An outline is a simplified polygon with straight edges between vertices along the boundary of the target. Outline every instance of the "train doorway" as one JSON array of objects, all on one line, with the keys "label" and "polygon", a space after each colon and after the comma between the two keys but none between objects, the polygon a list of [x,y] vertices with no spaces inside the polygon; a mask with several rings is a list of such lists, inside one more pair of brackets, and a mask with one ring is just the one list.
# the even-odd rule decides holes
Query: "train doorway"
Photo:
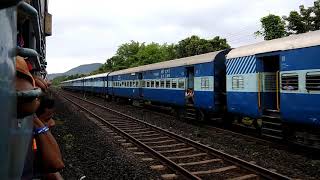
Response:
[{"label": "train doorway", "polygon": [[139,86],[139,90],[138,94],[139,92],[139,97],[143,97],[143,93],[144,81],[142,80],[143,78],[142,73],[138,73]]},{"label": "train doorway", "polygon": [[261,109],[265,112],[269,111],[278,112],[280,111],[280,89],[279,91],[280,85],[279,80],[280,60],[280,56],[278,55],[273,55],[271,56],[266,56],[260,57],[261,60],[262,70],[259,76],[259,80],[260,84],[259,88],[260,90],[261,105]]},{"label": "train doorway", "polygon": [[187,89],[191,89],[194,90],[194,67],[189,67],[185,68],[187,69],[187,83],[186,81],[187,86],[186,84]]}]

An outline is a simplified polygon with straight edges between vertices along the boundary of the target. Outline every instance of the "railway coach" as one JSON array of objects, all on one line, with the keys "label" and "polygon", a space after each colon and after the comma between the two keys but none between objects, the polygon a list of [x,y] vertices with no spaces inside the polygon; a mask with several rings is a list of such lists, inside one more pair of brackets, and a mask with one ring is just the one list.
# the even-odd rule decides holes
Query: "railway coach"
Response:
[{"label": "railway coach", "polygon": [[260,120],[263,135],[265,136],[282,139],[284,134],[287,138],[304,144],[309,143],[320,143],[319,129],[320,123],[320,61],[319,57],[320,51],[320,31],[316,31],[307,33],[259,43],[234,49],[228,54],[226,63],[227,69],[227,107],[229,112],[241,117],[245,116]]},{"label": "railway coach", "polygon": [[[69,89],[84,90],[88,92],[103,93],[108,96],[144,101],[150,101],[155,104],[159,103],[173,107],[184,115],[190,114],[187,109],[197,112],[192,115],[193,119],[207,117],[212,117],[228,122],[235,120],[242,125],[250,123],[264,136],[271,138],[282,139],[320,148],[320,134],[318,130],[320,126],[320,63],[319,59],[320,45],[320,31],[311,32],[263,42],[228,50],[214,52],[152,64],[122,70],[104,74],[63,82],[63,87]],[[194,91],[193,104],[187,104],[185,97],[186,88]],[[227,116],[229,118],[218,118]]]},{"label": "railway coach", "polygon": [[224,94],[225,90],[225,56],[228,50],[214,52],[183,58],[168,61],[147,65],[137,67],[110,73],[109,78],[112,82],[113,96],[117,96],[142,100],[157,103],[166,104],[180,108],[186,106],[185,93],[186,89],[192,89],[194,92],[194,102],[191,106],[198,110],[202,110],[204,112],[220,112],[224,110],[225,104],[225,98]]}]

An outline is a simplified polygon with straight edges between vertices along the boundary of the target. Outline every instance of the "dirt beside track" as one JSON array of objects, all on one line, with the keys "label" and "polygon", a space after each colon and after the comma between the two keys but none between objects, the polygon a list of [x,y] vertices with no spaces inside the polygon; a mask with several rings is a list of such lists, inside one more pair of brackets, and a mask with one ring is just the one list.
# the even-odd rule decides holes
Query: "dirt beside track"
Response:
[{"label": "dirt beside track", "polygon": [[66,165],[65,169],[60,172],[65,179],[79,179],[82,177],[86,177],[83,179],[159,179],[159,175],[149,169],[147,164],[142,163],[140,159],[132,155],[132,152],[128,152],[121,147],[115,140],[93,121],[89,121],[85,114],[65,100],[60,97],[56,99],[56,114],[54,118],[56,121],[56,126],[51,130],[60,146],[65,164]]}]

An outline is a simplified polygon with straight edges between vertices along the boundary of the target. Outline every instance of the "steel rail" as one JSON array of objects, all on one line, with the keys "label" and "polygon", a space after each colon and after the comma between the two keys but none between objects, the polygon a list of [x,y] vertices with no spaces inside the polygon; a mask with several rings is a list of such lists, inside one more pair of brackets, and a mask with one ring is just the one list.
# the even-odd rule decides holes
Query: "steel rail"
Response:
[{"label": "steel rail", "polygon": [[143,148],[158,158],[166,164],[171,166],[171,168],[177,171],[181,174],[189,179],[199,180],[202,179],[198,177],[192,174],[193,173],[180,166],[176,163],[167,158],[161,154],[152,149],[148,146],[127,133],[116,127],[101,117],[97,115],[93,112],[82,106],[76,103],[70,99],[66,97],[64,97],[64,98],[80,108],[96,118],[102,121],[112,128],[113,129],[119,132],[132,141],[137,145],[141,146]]},{"label": "steel rail", "polygon": [[[258,175],[264,178],[271,179],[293,179],[291,178],[286,176],[254,164],[248,162],[238,158],[230,155],[218,150],[202,144],[169,131],[156,126],[136,118],[123,113],[118,111],[101,105],[94,102],[83,99],[71,94],[67,93],[68,94],[73,97],[86,102],[92,104],[101,108],[112,112],[120,115],[127,118],[131,119],[160,131],[164,132],[170,136],[184,142],[201,150],[206,152],[211,155],[220,157],[225,160],[231,163],[235,164],[244,169],[254,172]],[[142,143],[145,147],[146,145]],[[162,155],[156,152],[158,154],[162,156]],[[129,136],[131,135],[125,134]],[[170,161],[173,163],[175,162]]]}]

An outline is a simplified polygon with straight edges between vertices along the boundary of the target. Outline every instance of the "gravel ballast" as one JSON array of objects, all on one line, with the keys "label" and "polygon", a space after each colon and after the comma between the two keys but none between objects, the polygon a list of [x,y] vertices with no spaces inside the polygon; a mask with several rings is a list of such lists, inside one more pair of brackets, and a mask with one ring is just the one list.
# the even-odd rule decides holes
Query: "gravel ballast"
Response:
[{"label": "gravel ballast", "polygon": [[56,139],[59,144],[63,156],[64,162],[66,167],[60,172],[65,179],[78,179],[82,178],[87,179],[159,179],[160,175],[150,170],[150,168],[137,157],[133,156],[132,152],[127,151],[100,127],[95,122],[88,120],[88,117],[81,111],[62,98],[56,98],[56,114],[54,118],[56,121],[56,126],[51,130]]},{"label": "gravel ballast", "polygon": [[[186,137],[210,146],[213,148],[218,149],[231,155],[234,155],[244,160],[253,162],[263,167],[274,170],[278,172],[293,178],[306,179],[320,179],[320,160],[315,158],[309,157],[302,154],[277,148],[276,146],[265,145],[260,143],[256,143],[244,137],[222,131],[209,129],[205,126],[191,124],[176,120],[174,117],[163,114],[155,113],[150,112],[138,107],[121,103],[107,102],[100,98],[85,96],[89,100],[94,100],[95,102],[99,102],[111,108],[144,120],[150,123]],[[77,95],[82,97],[82,93]]]}]

